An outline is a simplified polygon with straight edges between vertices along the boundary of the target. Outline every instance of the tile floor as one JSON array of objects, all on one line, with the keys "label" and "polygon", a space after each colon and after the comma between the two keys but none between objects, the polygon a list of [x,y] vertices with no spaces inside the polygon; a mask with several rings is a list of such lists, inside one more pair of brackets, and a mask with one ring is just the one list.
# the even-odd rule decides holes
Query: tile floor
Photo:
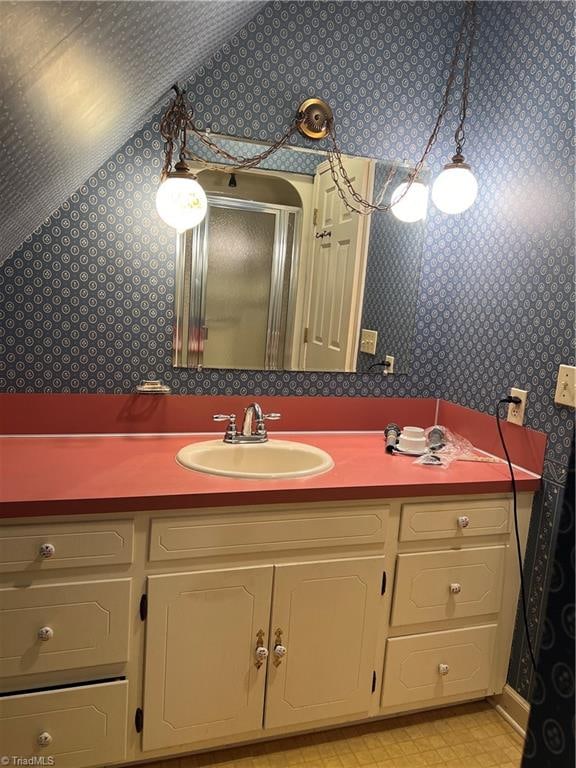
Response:
[{"label": "tile floor", "polygon": [[367,724],[348,727],[202,754],[142,764],[142,768],[202,768],[207,765],[216,768],[417,768],[429,766],[436,768],[520,768],[522,752],[522,739],[498,714],[489,704],[481,702],[431,712],[409,715]]}]

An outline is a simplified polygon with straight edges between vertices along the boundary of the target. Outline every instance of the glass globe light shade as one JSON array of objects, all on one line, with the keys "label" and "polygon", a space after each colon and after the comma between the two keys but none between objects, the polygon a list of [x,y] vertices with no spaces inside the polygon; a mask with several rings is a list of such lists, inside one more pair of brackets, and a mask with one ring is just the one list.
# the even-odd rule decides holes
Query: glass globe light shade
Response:
[{"label": "glass globe light shade", "polygon": [[207,199],[204,190],[184,163],[177,163],[175,171],[170,173],[165,180],[161,182],[156,195],[156,210],[164,222],[173,227],[180,233],[197,226],[205,217],[207,210]]},{"label": "glass globe light shade", "polygon": [[427,213],[428,197],[428,189],[426,185],[421,182],[415,181],[409,186],[408,182],[401,183],[394,191],[391,198],[391,211],[398,219],[404,222],[411,223],[424,219]]},{"label": "glass globe light shade", "polygon": [[446,165],[433,184],[431,196],[436,207],[443,212],[449,214],[458,214],[469,208],[475,201],[478,190],[478,185],[469,165],[464,162],[461,155],[457,155],[453,158],[453,162]]}]

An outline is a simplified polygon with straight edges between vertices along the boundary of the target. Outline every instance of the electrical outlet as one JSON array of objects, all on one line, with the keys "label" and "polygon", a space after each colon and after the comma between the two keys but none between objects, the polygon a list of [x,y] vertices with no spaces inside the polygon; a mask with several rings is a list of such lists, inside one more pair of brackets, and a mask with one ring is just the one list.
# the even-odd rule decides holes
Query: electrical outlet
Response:
[{"label": "electrical outlet", "polygon": [[364,353],[374,355],[376,354],[376,350],[378,335],[378,331],[372,330],[362,329],[361,333],[360,342],[360,351]]},{"label": "electrical outlet", "polygon": [[567,406],[576,407],[576,367],[564,365],[560,365],[558,371],[557,382],[554,400],[557,404]]},{"label": "electrical outlet", "polygon": [[389,365],[384,367],[384,371],[388,374],[390,374],[394,373],[394,360],[395,360],[394,356],[390,355],[386,355],[385,358],[385,362],[390,364]]},{"label": "electrical outlet", "polygon": [[507,421],[514,424],[521,425],[523,424],[527,398],[527,391],[515,388],[510,388],[510,396],[520,397],[521,403],[518,404],[510,403],[508,407]]}]

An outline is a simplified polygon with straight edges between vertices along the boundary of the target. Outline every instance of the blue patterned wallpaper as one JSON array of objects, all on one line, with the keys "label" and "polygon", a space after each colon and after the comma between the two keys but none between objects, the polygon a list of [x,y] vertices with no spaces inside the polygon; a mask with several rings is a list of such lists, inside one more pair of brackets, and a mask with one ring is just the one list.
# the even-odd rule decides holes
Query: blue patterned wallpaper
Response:
[{"label": "blue patterned wallpaper", "polygon": [[[172,371],[170,364],[174,248],[172,233],[157,219],[153,204],[160,163],[160,146],[154,118],[98,170],[0,269],[1,313],[0,387],[6,391],[127,392],[151,372],[183,393],[440,396],[486,412],[511,385],[529,389],[526,424],[549,434],[544,487],[536,502],[528,545],[529,609],[532,632],[538,632],[550,575],[550,544],[557,525],[573,427],[573,412],[552,403],[557,364],[574,364],[574,239],[573,222],[574,30],[572,2],[480,2],[478,44],[473,64],[466,157],[473,165],[481,188],[475,205],[461,216],[448,217],[432,209],[428,222],[415,331],[415,357],[411,376],[373,376],[348,374]],[[226,133],[269,140],[280,133],[299,101],[313,93],[326,97],[332,105],[344,151],[381,158],[419,158],[441,97],[443,80],[459,18],[459,4],[439,2],[271,2],[189,81],[199,124]],[[522,631],[516,631],[509,680],[522,695],[528,696],[532,678]],[[456,107],[452,109],[429,163],[436,170],[451,156]]]}]

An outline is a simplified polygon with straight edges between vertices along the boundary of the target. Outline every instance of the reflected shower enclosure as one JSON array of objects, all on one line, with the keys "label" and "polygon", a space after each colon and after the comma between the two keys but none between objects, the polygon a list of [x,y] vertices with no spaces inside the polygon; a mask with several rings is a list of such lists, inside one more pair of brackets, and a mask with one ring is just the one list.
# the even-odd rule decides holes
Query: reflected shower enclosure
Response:
[{"label": "reflected shower enclosure", "polygon": [[294,321],[295,286],[298,265],[301,219],[301,208],[281,204],[257,202],[218,195],[208,194],[208,213],[201,225],[178,236],[176,272],[185,278],[178,282],[176,297],[176,319],[173,351],[174,365],[180,367],[279,370],[289,367]]}]

